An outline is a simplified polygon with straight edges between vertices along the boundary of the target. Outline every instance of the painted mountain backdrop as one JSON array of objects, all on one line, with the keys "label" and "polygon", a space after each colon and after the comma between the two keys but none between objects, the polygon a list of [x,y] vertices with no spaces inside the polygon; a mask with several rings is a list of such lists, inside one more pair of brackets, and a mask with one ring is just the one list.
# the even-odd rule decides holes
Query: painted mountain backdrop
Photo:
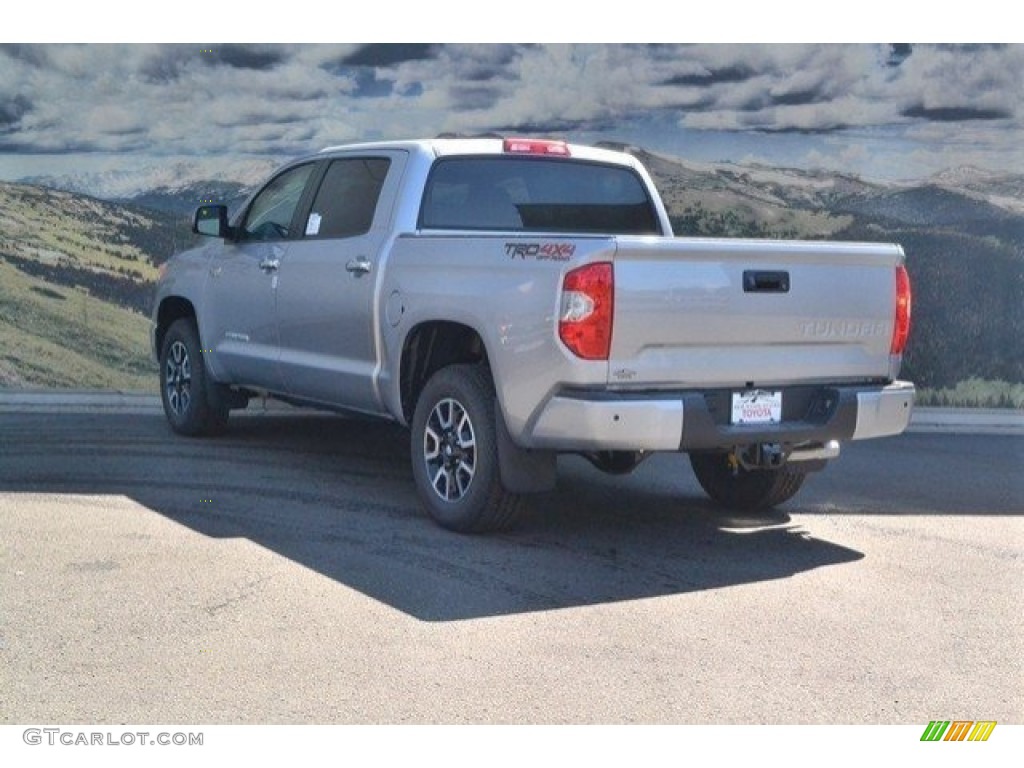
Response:
[{"label": "painted mountain backdrop", "polygon": [[[694,163],[617,144],[637,155],[653,173],[665,200],[677,235],[892,241],[904,245],[914,288],[914,327],[903,373],[929,391],[929,402],[1024,406],[1024,176],[960,167],[916,183],[870,182],[854,176],[755,165]],[[188,213],[203,200],[240,200],[275,163],[270,162],[242,167],[218,181],[203,180],[199,167],[180,165],[146,176],[32,178],[30,183],[0,183],[0,370],[0,386],[141,389],[155,392],[156,372],[148,351],[148,309],[158,265],[194,239],[188,231]]]}]

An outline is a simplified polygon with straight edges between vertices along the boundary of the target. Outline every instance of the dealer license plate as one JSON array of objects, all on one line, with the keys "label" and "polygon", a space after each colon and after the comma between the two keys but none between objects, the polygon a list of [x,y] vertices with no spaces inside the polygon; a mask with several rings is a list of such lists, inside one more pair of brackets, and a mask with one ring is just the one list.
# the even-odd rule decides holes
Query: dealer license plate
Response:
[{"label": "dealer license plate", "polygon": [[731,423],[735,425],[752,424],[773,424],[781,422],[782,412],[782,391],[752,390],[741,392],[733,392],[732,400]]}]

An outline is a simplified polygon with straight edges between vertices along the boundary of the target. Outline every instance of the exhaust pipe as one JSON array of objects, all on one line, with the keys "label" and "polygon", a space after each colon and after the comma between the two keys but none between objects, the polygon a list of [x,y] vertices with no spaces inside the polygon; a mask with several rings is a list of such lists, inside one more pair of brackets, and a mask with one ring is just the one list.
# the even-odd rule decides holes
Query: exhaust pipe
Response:
[{"label": "exhaust pipe", "polygon": [[827,461],[838,457],[840,453],[840,445],[838,441],[834,440],[830,440],[823,444],[806,446],[794,449],[789,455],[788,460],[792,462]]}]

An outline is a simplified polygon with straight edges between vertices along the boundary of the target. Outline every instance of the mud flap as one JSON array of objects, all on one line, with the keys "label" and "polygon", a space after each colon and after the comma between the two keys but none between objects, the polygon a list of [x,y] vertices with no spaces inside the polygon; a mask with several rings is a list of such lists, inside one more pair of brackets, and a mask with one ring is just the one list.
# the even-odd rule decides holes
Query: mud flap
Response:
[{"label": "mud flap", "polygon": [[530,450],[519,447],[512,440],[507,430],[501,410],[500,405],[496,403],[495,413],[498,461],[502,485],[510,493],[539,493],[553,490],[556,483],[556,453],[552,451]]}]

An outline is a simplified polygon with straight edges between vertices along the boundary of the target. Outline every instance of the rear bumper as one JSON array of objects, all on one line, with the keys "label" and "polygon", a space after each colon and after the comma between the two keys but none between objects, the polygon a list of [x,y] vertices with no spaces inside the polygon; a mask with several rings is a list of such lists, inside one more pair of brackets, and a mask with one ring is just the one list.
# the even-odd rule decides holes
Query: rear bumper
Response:
[{"label": "rear bumper", "polygon": [[857,421],[852,439],[856,440],[895,435],[903,432],[909,424],[912,412],[915,393],[914,385],[909,382],[898,381],[880,390],[857,393]]},{"label": "rear bumper", "polygon": [[630,393],[577,391],[552,397],[529,430],[528,447],[567,451],[623,450],[666,451],[714,450],[759,443],[778,443],[791,446],[880,437],[902,433],[909,424],[915,392],[913,383],[898,381],[888,385],[824,386],[783,387],[783,421],[773,425],[733,425],[729,423],[731,390]]}]

